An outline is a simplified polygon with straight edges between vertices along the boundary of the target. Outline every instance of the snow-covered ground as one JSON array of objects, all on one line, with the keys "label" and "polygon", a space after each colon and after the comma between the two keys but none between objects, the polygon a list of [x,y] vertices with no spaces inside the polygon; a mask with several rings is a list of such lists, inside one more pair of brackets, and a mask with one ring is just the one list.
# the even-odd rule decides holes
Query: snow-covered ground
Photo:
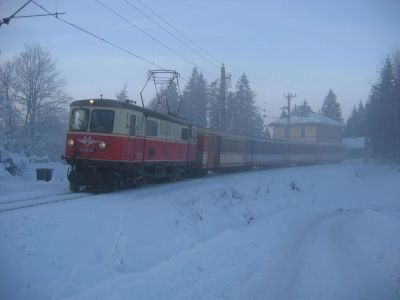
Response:
[{"label": "snow-covered ground", "polygon": [[[400,172],[392,170],[387,166],[364,165],[360,162],[346,162],[336,165],[325,165],[263,170],[222,175],[211,175],[204,178],[165,184],[152,185],[110,194],[97,195],[64,202],[0,213],[0,299],[241,299],[400,299]],[[0,172],[0,202],[22,199],[32,196],[55,194],[68,192],[65,166],[55,166],[54,180],[50,182],[35,182],[33,174],[18,179]]]}]

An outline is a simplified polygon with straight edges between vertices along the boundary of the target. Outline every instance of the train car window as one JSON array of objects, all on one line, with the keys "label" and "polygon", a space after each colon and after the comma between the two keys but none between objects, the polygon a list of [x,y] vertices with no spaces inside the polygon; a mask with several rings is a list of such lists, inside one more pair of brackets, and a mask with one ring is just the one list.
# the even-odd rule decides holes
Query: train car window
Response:
[{"label": "train car window", "polygon": [[90,110],[86,109],[77,108],[72,111],[71,115],[70,124],[70,130],[73,131],[86,131],[88,126],[89,118],[89,111]]},{"label": "train car window", "polygon": [[301,137],[305,137],[305,127],[301,127]]},{"label": "train car window", "polygon": [[154,136],[154,137],[158,136],[158,122],[153,120],[147,120],[146,125],[146,135],[150,136]]},{"label": "train car window", "polygon": [[189,132],[188,128],[182,128],[181,131],[181,139],[184,140],[188,140],[189,138]]},{"label": "train car window", "polygon": [[114,119],[114,115],[115,115],[114,111],[110,110],[93,110],[91,116],[90,127],[90,131],[93,132],[106,133],[110,133],[113,131]]},{"label": "train car window", "polygon": [[136,134],[135,130],[136,132],[136,115],[131,115],[130,118],[129,131],[129,135],[134,135]]},{"label": "train car window", "polygon": [[246,146],[246,145],[245,141],[236,140],[224,139],[222,141],[221,147],[221,151],[224,152],[245,152]]}]

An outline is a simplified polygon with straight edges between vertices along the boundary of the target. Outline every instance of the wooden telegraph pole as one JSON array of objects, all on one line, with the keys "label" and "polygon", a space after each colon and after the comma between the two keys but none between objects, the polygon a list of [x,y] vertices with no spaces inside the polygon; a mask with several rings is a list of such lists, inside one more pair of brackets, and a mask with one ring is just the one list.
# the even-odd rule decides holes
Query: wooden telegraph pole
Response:
[{"label": "wooden telegraph pole", "polygon": [[287,112],[288,110],[287,123],[286,138],[289,142],[290,138],[290,128],[291,110],[291,99],[297,96],[295,95],[297,94],[293,94],[289,92],[290,93],[284,94],[284,98],[288,99],[287,100]]}]

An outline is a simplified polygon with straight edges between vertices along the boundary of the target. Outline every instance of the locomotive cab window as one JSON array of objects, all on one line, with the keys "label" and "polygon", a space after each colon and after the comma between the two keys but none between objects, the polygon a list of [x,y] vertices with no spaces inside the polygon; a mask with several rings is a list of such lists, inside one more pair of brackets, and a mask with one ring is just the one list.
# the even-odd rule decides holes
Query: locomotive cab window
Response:
[{"label": "locomotive cab window", "polygon": [[154,137],[158,136],[158,122],[153,120],[147,120],[146,125],[146,135],[150,136],[154,136]]},{"label": "locomotive cab window", "polygon": [[86,131],[88,126],[89,118],[89,111],[90,110],[86,109],[77,108],[72,111],[71,115],[70,124],[70,130],[73,131]]},{"label": "locomotive cab window", "polygon": [[113,131],[114,119],[114,111],[108,110],[93,110],[91,115],[90,128],[90,132],[110,133]]}]

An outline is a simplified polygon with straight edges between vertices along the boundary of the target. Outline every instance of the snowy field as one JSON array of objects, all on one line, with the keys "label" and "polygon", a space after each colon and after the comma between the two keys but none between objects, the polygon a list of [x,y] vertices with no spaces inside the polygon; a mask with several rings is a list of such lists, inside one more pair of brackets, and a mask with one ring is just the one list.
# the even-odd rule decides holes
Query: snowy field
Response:
[{"label": "snowy field", "polygon": [[[73,200],[0,213],[0,300],[35,299],[245,299],[400,299],[400,173],[386,166],[364,165],[359,162],[345,162],[341,164],[297,167],[208,176],[204,178],[165,184],[152,185],[110,194],[92,195]],[[68,193],[65,165],[51,165],[55,169],[52,182],[35,182],[33,170],[18,178],[9,176],[4,171],[0,171],[0,210],[6,202],[47,195]]]}]

